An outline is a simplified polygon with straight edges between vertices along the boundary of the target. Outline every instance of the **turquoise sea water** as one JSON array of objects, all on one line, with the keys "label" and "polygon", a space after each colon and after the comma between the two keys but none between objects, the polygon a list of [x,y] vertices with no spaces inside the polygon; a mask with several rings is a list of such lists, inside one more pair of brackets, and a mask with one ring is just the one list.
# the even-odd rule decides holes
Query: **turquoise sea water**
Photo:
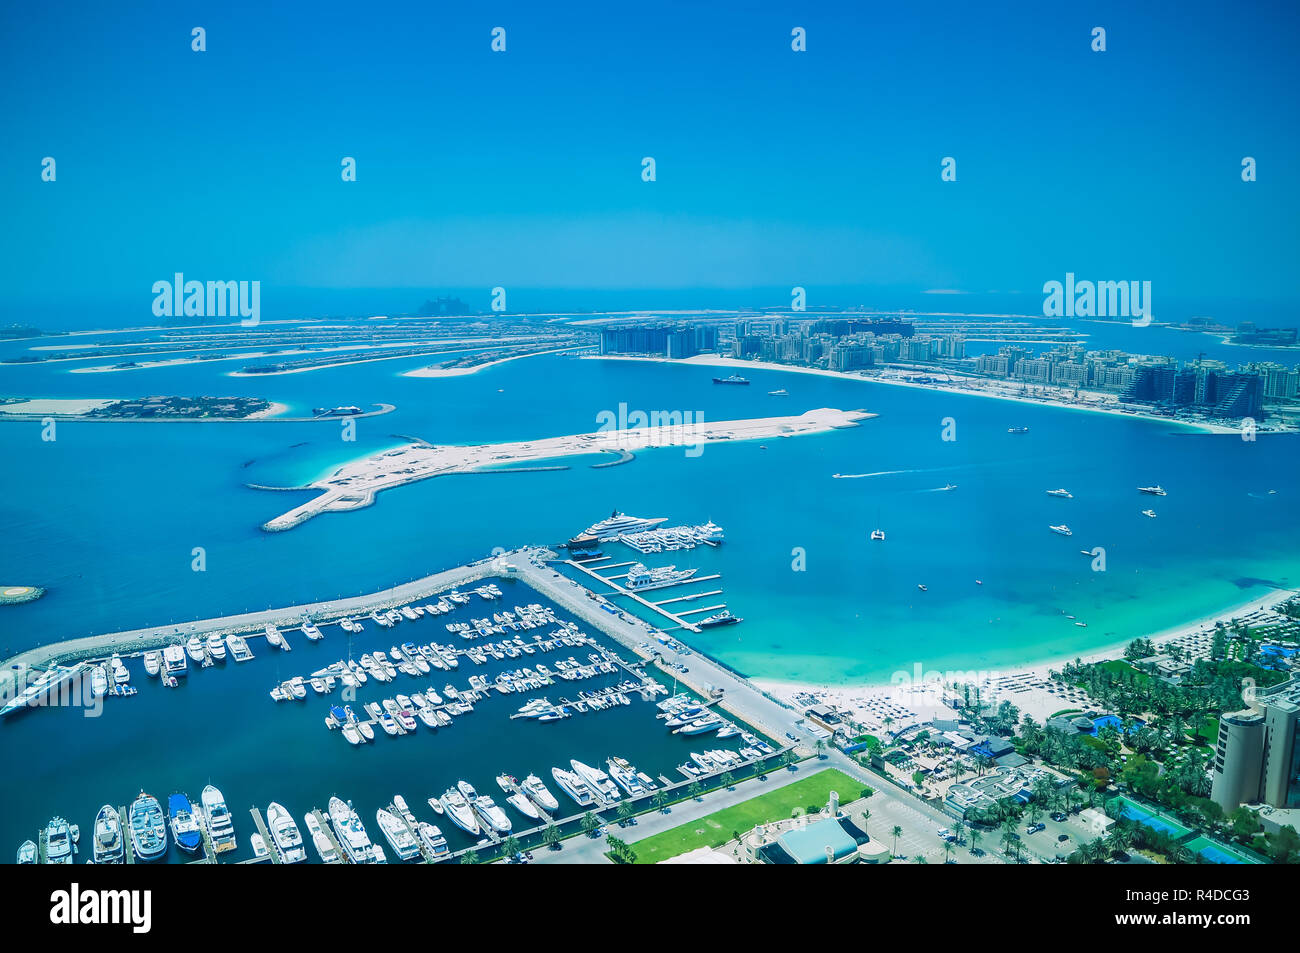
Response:
[{"label": "turquoise sea water", "polygon": [[[1300,438],[1201,435],[1160,423],[815,376],[753,370],[751,387],[714,387],[711,368],[551,357],[515,361],[464,378],[420,379],[397,375],[429,360],[409,359],[269,378],[227,378],[236,363],[74,376],[68,364],[0,368],[0,393],[44,397],[219,393],[263,396],[302,411],[318,405],[394,403],[397,412],[357,422],[357,441],[345,443],[338,423],[236,424],[64,423],[47,443],[36,424],[0,424],[1,582],[46,586],[50,593],[37,603],[0,610],[0,648],[5,654],[47,641],[377,590],[505,548],[563,540],[615,509],[689,524],[713,519],[728,531],[724,546],[650,558],[723,576],[672,595],[719,587],[744,624],[685,638],[751,676],[839,684],[889,679],[895,671],[992,669],[1094,649],[1208,614],[1300,580],[1300,497],[1295,488]],[[416,807],[461,775],[487,790],[498,770],[527,771],[619,752],[663,772],[685,757],[637,704],[535,736],[505,729],[493,747],[454,727],[416,748],[409,738],[354,751],[321,728],[325,701],[288,711],[265,698],[273,682],[344,655],[336,637],[318,650],[299,638],[294,654],[194,675],[182,691],[165,692],[136,673],[142,692],[91,721],[74,711],[41,711],[0,727],[0,757],[24,770],[0,814],[0,845],[20,842],[58,810],[88,831],[100,803],[126,804],[142,785],[161,797],[180,787],[195,796],[209,779],[225,789],[247,841],[247,805],[279,798],[298,816],[336,791],[356,798],[365,820],[395,792]],[[562,472],[448,476],[383,493],[368,510],[319,517],[288,533],[266,534],[258,526],[304,497],[249,489],[243,484],[293,485],[413,434],[433,442],[477,443],[587,432],[623,402],[631,409],[696,411],[708,421],[798,413],[818,407],[863,408],[879,415],[856,428],[808,437],[710,445],[696,458],[670,448],[642,452],[627,465],[592,470],[584,458]],[[1105,547],[1105,573],[1078,551]],[[1135,490],[1159,482],[1170,496],[1154,499]],[[206,572],[191,570],[195,546],[206,551]],[[1047,531],[1062,520],[1075,529],[1069,539]],[[945,417],[955,420],[956,441],[942,440]],[[1074,500],[1048,497],[1054,487],[1067,487]],[[887,531],[884,544],[867,539],[876,525]],[[505,727],[503,698],[491,717]]]}]

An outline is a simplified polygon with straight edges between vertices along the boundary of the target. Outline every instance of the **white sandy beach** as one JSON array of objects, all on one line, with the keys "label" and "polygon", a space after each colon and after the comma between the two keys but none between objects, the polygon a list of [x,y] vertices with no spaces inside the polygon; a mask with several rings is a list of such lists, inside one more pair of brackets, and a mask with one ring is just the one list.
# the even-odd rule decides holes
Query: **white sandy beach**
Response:
[{"label": "white sandy beach", "polygon": [[[750,682],[774,696],[790,703],[797,694],[813,695],[824,702],[853,712],[856,719],[872,730],[886,730],[883,720],[886,715],[893,719],[888,728],[894,731],[910,723],[923,723],[933,717],[947,717],[952,711],[942,704],[935,685],[916,686],[908,682],[863,684],[855,686],[814,684],[754,677]],[[1008,701],[1041,722],[1063,709],[1092,707],[1080,694],[1050,682],[1049,673],[1077,660],[1088,663],[1121,658],[1129,640],[1087,652],[983,673],[988,678],[980,693],[987,702]],[[1161,647],[1176,643],[1192,656],[1207,653],[1216,621],[1225,622],[1265,610],[1295,594],[1287,590],[1274,590],[1246,602],[1145,636]]]}]

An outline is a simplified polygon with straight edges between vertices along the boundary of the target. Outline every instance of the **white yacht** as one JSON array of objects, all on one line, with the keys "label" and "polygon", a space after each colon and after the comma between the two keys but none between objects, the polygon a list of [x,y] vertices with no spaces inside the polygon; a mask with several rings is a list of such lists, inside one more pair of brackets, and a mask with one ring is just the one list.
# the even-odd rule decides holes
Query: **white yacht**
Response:
[{"label": "white yacht", "polygon": [[164,648],[163,653],[163,671],[170,676],[184,676],[187,671],[187,663],[185,651],[180,645],[171,645]]},{"label": "white yacht", "polygon": [[116,809],[109,805],[103,805],[97,816],[94,829],[93,860],[95,864],[110,864],[123,863],[125,859],[125,841],[120,817]]},{"label": "white yacht", "polygon": [[532,820],[541,820],[541,814],[537,806],[521,791],[517,791],[508,795],[506,799],[509,804],[525,816]]},{"label": "white yacht", "polygon": [[202,662],[204,659],[204,642],[199,636],[193,635],[187,640],[185,648],[186,652],[191,660],[197,662]]},{"label": "white yacht", "polygon": [[121,686],[128,684],[130,679],[130,673],[118,654],[114,653],[110,660],[110,668],[113,680],[116,685]]},{"label": "white yacht", "polygon": [[483,794],[479,794],[470,802],[485,825],[500,834],[508,834],[512,828],[512,823],[502,808],[498,806],[490,796]]},{"label": "white yacht", "polygon": [[1059,488],[1057,489],[1047,490],[1046,493],[1051,496],[1069,499],[1073,498],[1072,494],[1067,490],[1063,488]]},{"label": "white yacht", "polygon": [[237,839],[234,831],[232,818],[223,796],[219,789],[209,783],[202,791],[200,800],[201,806],[215,850],[219,853],[234,849],[237,845]]},{"label": "white yacht", "polygon": [[870,535],[871,540],[876,541],[884,541],[886,537],[884,531],[878,528],[872,531]]},{"label": "white yacht", "polygon": [[625,759],[616,756],[608,758],[609,775],[629,796],[634,798],[643,796],[648,792],[640,780],[636,768]]},{"label": "white yacht", "polygon": [[478,836],[481,832],[481,827],[477,816],[468,797],[464,792],[465,787],[472,793],[474,789],[463,781],[458,783],[458,788],[449,788],[442,797],[441,803],[448,817],[460,827],[472,836]]},{"label": "white yacht", "polygon": [[1157,515],[1154,510],[1150,509],[1142,510],[1142,515],[1143,515],[1149,518],[1156,518]]},{"label": "white yacht", "polygon": [[1166,491],[1159,485],[1153,485],[1155,486],[1141,487],[1138,488],[1139,492],[1162,497],[1167,495]]},{"label": "white yacht", "polygon": [[520,787],[527,796],[544,810],[548,812],[556,811],[559,806],[558,800],[547,788],[542,780],[534,774],[530,774],[525,778]]},{"label": "white yacht", "polygon": [[354,863],[367,863],[372,861],[371,841],[355,811],[351,807],[336,796],[332,796],[329,802],[329,814],[338,842],[346,856]]},{"label": "white yacht", "polygon": [[567,794],[581,807],[591,806],[594,802],[593,793],[584,780],[576,774],[564,770],[558,767],[552,767],[553,778],[563,791]]},{"label": "white yacht", "polygon": [[679,570],[673,565],[655,568],[650,568],[638,562],[629,568],[625,581],[625,588],[631,591],[650,590],[684,582],[696,575],[699,569],[689,569]]},{"label": "white yacht", "polygon": [[384,809],[379,809],[376,814],[376,819],[381,831],[396,854],[399,860],[410,860],[420,855],[420,849],[415,837],[402,819]]},{"label": "white yacht", "polygon": [[208,635],[205,641],[205,647],[208,654],[215,659],[219,661],[224,661],[227,656],[227,652],[226,645],[221,636],[215,633]]},{"label": "white yacht", "polygon": [[285,863],[298,863],[306,860],[306,854],[301,833],[291,814],[280,804],[272,802],[267,809],[267,825],[274,841],[282,856]]},{"label": "white yacht", "polygon": [[1053,525],[1048,528],[1053,532],[1065,536],[1072,536],[1072,530],[1065,524],[1058,525]]},{"label": "white yacht", "polygon": [[328,864],[340,863],[342,859],[339,853],[322,828],[314,813],[308,813],[305,817],[305,822],[315,848],[323,863]]},{"label": "white yacht", "polygon": [[627,515],[615,510],[611,517],[589,526],[582,535],[593,537],[597,540],[613,539],[621,534],[648,529],[665,522],[667,518],[641,518]]},{"label": "white yacht", "polygon": [[268,623],[264,629],[268,646],[269,645],[276,648],[282,648],[285,644],[281,633],[275,625]]},{"label": "white yacht", "polygon": [[437,826],[426,822],[419,822],[417,829],[418,835],[426,850],[435,858],[449,853],[447,842],[445,837]]},{"label": "white yacht", "polygon": [[159,675],[162,667],[162,657],[160,652],[153,650],[144,653],[143,660],[144,667],[147,675],[151,677],[155,677]]},{"label": "white yacht", "polygon": [[725,540],[725,533],[723,528],[714,523],[710,520],[704,524],[693,527],[695,533],[698,538],[705,541],[718,543]]},{"label": "white yacht", "polygon": [[584,780],[588,786],[597,792],[600,796],[609,801],[618,801],[621,796],[617,788],[606,772],[576,760],[570,760],[573,771]]},{"label": "white yacht", "polygon": [[93,696],[98,697],[104,695],[108,688],[108,677],[104,666],[101,664],[92,667],[91,672],[91,691]]}]

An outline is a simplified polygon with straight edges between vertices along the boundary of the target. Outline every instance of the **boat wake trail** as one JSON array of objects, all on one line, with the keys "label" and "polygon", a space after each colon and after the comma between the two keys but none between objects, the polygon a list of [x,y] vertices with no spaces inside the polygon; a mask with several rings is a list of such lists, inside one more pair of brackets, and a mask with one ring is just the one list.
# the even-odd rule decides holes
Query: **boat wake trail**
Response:
[{"label": "boat wake trail", "polygon": [[861,479],[878,477],[890,475],[898,475],[920,473],[929,473],[950,471],[959,468],[953,467],[941,467],[937,468],[921,468],[905,469],[856,474],[832,474],[833,478],[842,479]]}]

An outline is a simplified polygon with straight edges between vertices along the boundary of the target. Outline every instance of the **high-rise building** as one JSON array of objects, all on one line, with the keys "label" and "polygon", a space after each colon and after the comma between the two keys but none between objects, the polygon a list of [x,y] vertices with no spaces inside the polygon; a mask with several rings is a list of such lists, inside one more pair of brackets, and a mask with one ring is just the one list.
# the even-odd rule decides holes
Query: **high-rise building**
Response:
[{"label": "high-rise building", "polygon": [[1242,804],[1258,802],[1281,808],[1300,808],[1300,733],[1296,730],[1300,722],[1300,680],[1294,678],[1259,694],[1254,708],[1224,715],[1221,719],[1212,770],[1211,798],[1227,812]]}]

